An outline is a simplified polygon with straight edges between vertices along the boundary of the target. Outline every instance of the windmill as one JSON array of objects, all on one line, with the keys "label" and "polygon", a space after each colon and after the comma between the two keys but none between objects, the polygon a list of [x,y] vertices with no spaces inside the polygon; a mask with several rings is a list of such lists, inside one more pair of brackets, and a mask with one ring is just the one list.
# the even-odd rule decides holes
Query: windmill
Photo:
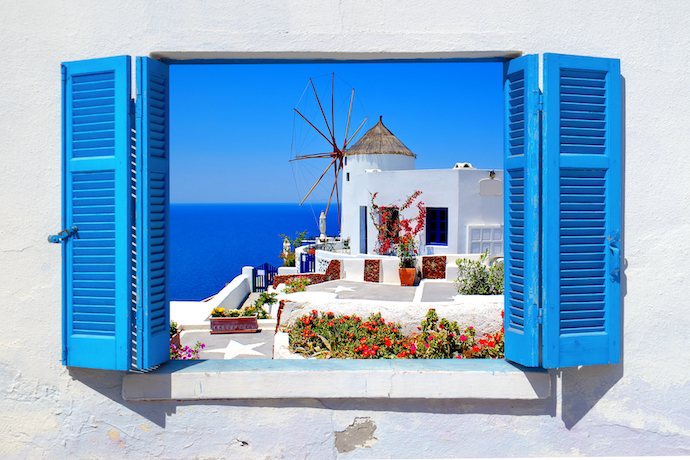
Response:
[{"label": "windmill", "polygon": [[[335,100],[336,92],[336,73],[330,73],[330,91],[330,112],[323,102],[327,103],[328,96],[324,102],[322,97],[320,98],[313,80],[311,77],[300,101],[304,98],[305,93],[313,93],[318,109],[312,114],[306,114],[295,106],[294,111],[297,117],[304,122],[327,143],[327,151],[318,153],[296,154],[289,162],[295,162],[304,160],[325,159],[331,160],[299,204],[302,205],[331,170],[333,174],[333,184],[331,188],[325,213],[327,215],[334,197],[338,215],[338,223],[340,228],[340,197],[338,187],[338,182],[343,166],[346,149],[367,121],[369,117],[365,117],[350,136],[350,130],[353,112],[353,107],[355,99],[355,89],[350,87],[349,102],[347,109],[347,117],[343,137],[339,138],[339,132],[336,128],[336,111],[340,112],[343,107],[342,103],[337,109]],[[294,133],[293,135],[293,149],[295,145]]]}]

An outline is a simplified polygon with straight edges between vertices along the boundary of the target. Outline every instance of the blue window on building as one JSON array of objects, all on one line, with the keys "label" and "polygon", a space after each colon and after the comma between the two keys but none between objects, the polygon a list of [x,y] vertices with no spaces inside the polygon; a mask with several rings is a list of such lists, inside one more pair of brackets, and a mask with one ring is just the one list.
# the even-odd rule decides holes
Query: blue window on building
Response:
[{"label": "blue window on building", "polygon": [[427,230],[426,235],[426,245],[447,245],[448,217],[448,208],[427,208],[427,217],[426,226]]}]

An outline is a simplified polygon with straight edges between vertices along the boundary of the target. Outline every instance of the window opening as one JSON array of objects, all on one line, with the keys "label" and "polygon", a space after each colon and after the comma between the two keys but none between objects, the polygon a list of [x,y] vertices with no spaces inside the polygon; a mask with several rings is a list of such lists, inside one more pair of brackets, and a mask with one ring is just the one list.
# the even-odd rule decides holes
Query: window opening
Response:
[{"label": "window opening", "polygon": [[447,245],[448,208],[427,208],[427,244],[434,245]]},{"label": "window opening", "polygon": [[[356,89],[361,110],[368,119],[354,139],[353,144],[383,116],[387,127],[417,155],[415,169],[452,169],[457,162],[471,162],[476,169],[501,169],[503,153],[503,63],[453,62],[391,63],[266,64],[170,65],[171,221],[171,301],[200,301],[213,296],[240,274],[243,266],[257,267],[266,262],[277,267],[283,262],[277,257],[282,248],[281,233],[291,238],[305,229],[309,236],[319,236],[318,219],[331,190],[320,185],[301,207],[296,204],[325,167],[317,164],[292,164],[286,143],[291,141],[319,153],[319,135],[304,129],[295,137],[294,108],[302,96],[313,97],[305,86],[311,77],[318,91],[332,72]],[[448,243],[448,208],[428,208],[434,211],[427,216],[427,244],[443,245]],[[359,253],[366,254],[369,241],[366,206],[359,206],[359,219],[355,232],[359,233]],[[350,95],[334,92],[335,111],[347,108]],[[338,229],[337,213],[330,211],[327,218],[327,234]],[[323,116],[317,104],[306,117],[313,121]],[[404,199],[403,183],[395,183],[389,188]],[[394,211],[387,232],[395,233],[398,217]],[[351,182],[360,171],[354,169],[346,173],[344,182]],[[344,157],[344,166],[358,168],[353,158]],[[262,357],[245,350],[243,357]],[[338,192],[343,194],[341,181]]]}]

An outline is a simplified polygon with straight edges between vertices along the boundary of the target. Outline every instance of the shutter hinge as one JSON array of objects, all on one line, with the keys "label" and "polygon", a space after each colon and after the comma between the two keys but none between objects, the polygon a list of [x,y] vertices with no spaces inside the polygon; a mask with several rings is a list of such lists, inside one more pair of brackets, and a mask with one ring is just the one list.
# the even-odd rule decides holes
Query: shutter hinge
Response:
[{"label": "shutter hinge", "polygon": [[136,110],[135,101],[134,99],[130,99],[129,112],[130,115],[134,115]]},{"label": "shutter hinge", "polygon": [[539,95],[538,110],[539,112],[543,112],[543,93],[540,93]]},{"label": "shutter hinge", "polygon": [[61,78],[64,83],[66,80],[66,68],[63,64],[63,66],[61,66]]},{"label": "shutter hinge", "polygon": [[539,324],[543,324],[543,308],[539,307],[538,310],[538,314],[537,323]]}]

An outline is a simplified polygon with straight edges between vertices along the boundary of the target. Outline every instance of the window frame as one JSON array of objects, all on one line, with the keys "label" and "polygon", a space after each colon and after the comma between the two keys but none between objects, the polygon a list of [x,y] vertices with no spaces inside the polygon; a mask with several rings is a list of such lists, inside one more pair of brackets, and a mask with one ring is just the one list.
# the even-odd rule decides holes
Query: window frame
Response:
[{"label": "window frame", "polygon": [[[448,226],[449,216],[447,207],[426,207],[427,214],[426,219],[426,245],[448,247]],[[438,228],[434,231],[430,231],[430,224],[432,213],[438,213],[438,217],[434,219],[436,225],[444,229]],[[433,234],[438,237],[445,236],[445,242],[431,241]],[[440,214],[445,211],[445,219],[441,219]]]},{"label": "window frame", "polygon": [[[192,55],[181,53],[152,53],[150,57],[168,64],[185,64],[208,63],[240,63],[249,61],[245,55],[234,53],[221,53],[213,57],[210,61],[206,59],[195,59]],[[352,59],[357,61],[376,62],[384,62],[392,60],[402,61],[406,59],[417,62],[420,61],[408,55],[394,55],[389,59],[376,59],[369,55],[342,55],[333,61],[345,61]],[[506,62],[521,55],[521,53],[509,52],[503,53],[490,53],[483,58],[487,60]],[[440,57],[423,60],[431,61],[440,60],[446,61],[449,60],[459,60],[463,61],[469,58],[478,56],[471,53],[455,53],[455,57],[451,52]],[[424,373],[425,364],[431,363],[414,363],[416,368],[421,368],[421,373]],[[310,55],[309,59],[305,59],[304,62],[310,62],[318,58],[314,55]],[[299,60],[291,59],[284,57],[284,61],[299,62]],[[281,60],[275,56],[280,55],[272,52],[273,58],[277,59],[276,63]],[[184,56],[184,60],[178,61],[174,58]],[[531,372],[535,369],[529,369],[529,371],[523,369],[521,372]],[[170,370],[175,373],[174,365]],[[262,56],[262,58],[271,58],[268,56]],[[544,371],[544,369],[537,369],[537,371]],[[289,52],[287,56],[292,56]],[[505,362],[512,366],[509,362]],[[155,376],[155,372],[151,374]]]}]

